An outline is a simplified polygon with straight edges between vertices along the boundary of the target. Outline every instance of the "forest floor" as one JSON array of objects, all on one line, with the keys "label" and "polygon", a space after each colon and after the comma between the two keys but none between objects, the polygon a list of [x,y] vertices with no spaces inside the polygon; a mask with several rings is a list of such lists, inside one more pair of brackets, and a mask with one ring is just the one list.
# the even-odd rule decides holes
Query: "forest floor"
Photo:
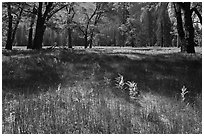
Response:
[{"label": "forest floor", "polygon": [[[73,49],[64,49],[60,48],[54,49],[45,49],[38,51],[15,48],[11,51],[2,50],[2,133],[55,133],[59,134],[70,133],[104,133],[121,133],[125,134],[134,133],[144,134],[149,133],[168,133],[172,134],[179,133],[202,133],[202,48],[196,48],[196,54],[191,54],[179,53],[179,48],[168,48],[152,47],[144,48],[96,47],[84,50],[83,48],[78,47]],[[133,100],[130,96],[129,90],[119,88],[116,79],[119,75],[124,77],[124,82],[135,82],[141,94]],[[185,90],[189,91],[184,95]],[[182,90],[184,91],[182,98]]]}]

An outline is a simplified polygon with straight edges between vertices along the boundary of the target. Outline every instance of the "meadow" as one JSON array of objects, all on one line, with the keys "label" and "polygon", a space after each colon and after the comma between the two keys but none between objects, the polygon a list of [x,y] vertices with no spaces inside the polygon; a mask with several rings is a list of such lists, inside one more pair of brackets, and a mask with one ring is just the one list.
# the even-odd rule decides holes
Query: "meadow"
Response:
[{"label": "meadow", "polygon": [[[55,49],[44,49],[39,51],[33,50],[25,50],[15,49],[11,51],[2,50],[2,134],[91,134],[130,134],[134,133],[139,134],[202,134],[202,57],[201,48],[196,48],[197,54],[190,54],[180,53],[178,48],[153,48],[155,47],[145,48],[95,47],[94,48],[85,50],[80,48],[68,49],[57,48]],[[117,79],[122,76],[125,82],[137,83],[137,89],[141,94],[132,100],[128,89],[117,87],[121,84],[117,82]]]}]

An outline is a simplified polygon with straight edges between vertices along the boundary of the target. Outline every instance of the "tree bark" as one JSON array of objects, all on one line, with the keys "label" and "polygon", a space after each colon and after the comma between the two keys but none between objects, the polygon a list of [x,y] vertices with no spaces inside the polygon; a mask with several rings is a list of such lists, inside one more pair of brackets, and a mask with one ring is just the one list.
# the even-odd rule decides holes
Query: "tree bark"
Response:
[{"label": "tree bark", "polygon": [[44,20],[42,17],[38,17],[37,23],[36,26],[36,30],[34,39],[33,44],[33,49],[42,49],[43,37],[46,27],[44,24],[45,21]]},{"label": "tree bark", "polygon": [[[180,38],[181,48],[181,52],[194,53],[195,53],[195,47],[194,49],[195,44],[194,39],[194,32],[193,21],[191,15],[192,17],[192,12],[190,7],[191,5],[191,3],[189,2],[179,2],[177,3],[176,3],[178,10],[179,8],[179,13],[177,10],[176,14],[177,20],[177,25],[178,33]],[[184,24],[185,25],[183,25],[182,25],[181,8],[184,14]],[[184,26],[184,30],[183,27]]]},{"label": "tree bark", "polygon": [[184,5],[183,9],[184,13],[184,25],[185,33],[186,45],[186,49],[187,53],[195,53],[195,49],[194,48],[195,44],[194,39],[194,30],[193,23],[191,15],[192,15],[190,8],[190,2],[185,2]]},{"label": "tree bark", "polygon": [[22,13],[23,13],[24,5],[20,8],[20,12],[18,16],[17,17],[16,24],[15,22],[14,30],[12,26],[13,21],[13,17],[11,13],[12,11],[10,3],[7,3],[8,13],[9,22],[8,25],[8,31],[7,38],[6,49],[11,50],[12,50],[13,43],[15,38],[16,31],[18,27],[21,17]]},{"label": "tree bark", "polygon": [[33,39],[32,41],[33,33],[33,29],[31,24],[29,31],[28,42],[27,49],[32,49],[32,45]]},{"label": "tree bark", "polygon": [[38,13],[37,19],[36,30],[34,39],[33,44],[33,49],[41,49],[42,47],[43,40],[43,36],[45,28],[44,24],[45,22],[45,20],[42,15],[42,7],[43,3],[41,2],[39,2]]},{"label": "tree bark", "polygon": [[[90,48],[92,48],[93,44],[94,31],[92,31],[90,37],[90,38],[88,43]],[[101,16],[101,14],[97,14],[95,18],[94,25],[95,26],[96,26]]]},{"label": "tree bark", "polygon": [[48,17],[48,13],[50,12],[52,4],[52,2],[49,2],[46,6],[46,8],[44,14],[42,14],[42,7],[43,3],[41,2],[39,2],[38,12],[37,19],[36,30],[34,39],[33,44],[32,50],[33,49],[38,49],[36,50],[42,49],[43,37],[46,27],[45,24],[46,18]]},{"label": "tree bark", "polygon": [[18,26],[21,19],[21,18],[23,11],[24,7],[23,6],[20,10],[20,12],[17,18],[17,20],[14,28],[12,34],[12,42],[11,40],[12,44],[13,44],[15,37]]},{"label": "tree bark", "polygon": [[94,33],[92,31],[88,44],[89,42],[89,48],[92,48],[93,44],[93,35]]},{"label": "tree bark", "polygon": [[[69,7],[69,10],[66,6],[66,9],[68,13],[69,16],[70,15],[72,10],[74,13],[73,12],[71,19],[68,15],[67,19],[67,25],[70,25],[74,17],[75,13],[73,7],[72,3]],[[72,31],[70,27],[69,26],[67,30],[68,34],[68,48],[72,48]]]},{"label": "tree bark", "polygon": [[31,19],[29,31],[28,42],[27,49],[32,49],[33,41],[33,27],[35,19],[35,12],[36,8],[35,10],[35,5],[34,5],[31,17]]},{"label": "tree bark", "polygon": [[10,3],[7,3],[8,17],[9,18],[8,27],[7,37],[6,48],[8,50],[12,50],[12,24],[13,16],[11,14],[11,7]]},{"label": "tree bark", "polygon": [[115,47],[116,45],[116,31],[115,33],[116,30],[114,28],[113,33],[113,41]]},{"label": "tree bark", "polygon": [[[86,15],[88,18],[88,22],[87,22],[85,31],[84,35],[85,45],[85,49],[89,46],[88,35],[89,23],[90,25],[91,20],[94,16],[95,14],[96,16],[96,10],[97,12],[98,8],[97,6],[96,8],[91,16],[89,17],[87,13]],[[89,38],[89,40],[90,40],[90,39]]]},{"label": "tree bark", "polygon": [[158,24],[158,28],[156,32],[157,44],[159,46],[163,47],[164,45],[163,39],[164,35],[163,30],[163,20],[160,19],[158,22],[160,22]]},{"label": "tree bark", "polygon": [[68,29],[68,47],[71,48],[72,48],[72,31],[69,27]]},{"label": "tree bark", "polygon": [[174,3],[174,7],[176,15],[177,25],[178,36],[178,40],[177,44],[180,44],[178,45],[177,46],[177,47],[181,47],[181,52],[186,52],[186,48],[185,35],[183,27],[183,24],[181,12],[181,7],[176,3]]},{"label": "tree bark", "polygon": [[84,40],[85,44],[84,43],[85,50],[88,46],[88,35],[86,30],[84,37],[85,42]]}]

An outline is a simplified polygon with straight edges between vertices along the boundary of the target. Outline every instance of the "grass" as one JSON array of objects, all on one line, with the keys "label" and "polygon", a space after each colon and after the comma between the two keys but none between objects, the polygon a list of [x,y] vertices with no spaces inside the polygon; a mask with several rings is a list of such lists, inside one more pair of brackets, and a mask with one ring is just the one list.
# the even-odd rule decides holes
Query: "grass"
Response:
[{"label": "grass", "polygon": [[[2,101],[2,133],[16,134],[23,133],[63,134],[72,133],[81,133],[85,134],[90,133],[98,134],[99,133],[108,134],[112,133],[117,134],[129,134],[133,133],[144,134],[163,133],[178,134],[193,134],[202,133],[202,99],[201,95],[202,85],[202,67],[200,54],[190,55],[178,53],[152,54],[134,51],[125,51],[115,49],[111,52],[105,48],[99,49],[95,48],[87,51],[81,50],[64,50],[60,49],[36,51],[21,51],[7,52],[3,50],[3,59],[6,58],[2,63],[2,92],[3,96]],[[130,98],[128,90],[117,88],[115,79],[119,74],[123,75],[125,82],[130,81],[137,83],[139,89],[141,94],[138,98],[134,100]],[[187,88],[188,93],[185,94],[185,101],[181,95],[183,85]]]}]

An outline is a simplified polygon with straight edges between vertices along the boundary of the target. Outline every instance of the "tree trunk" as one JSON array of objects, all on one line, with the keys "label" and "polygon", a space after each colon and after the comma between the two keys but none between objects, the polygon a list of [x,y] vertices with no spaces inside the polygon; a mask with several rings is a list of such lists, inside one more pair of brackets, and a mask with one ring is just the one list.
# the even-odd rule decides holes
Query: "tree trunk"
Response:
[{"label": "tree trunk", "polygon": [[122,44],[119,46],[124,47],[125,47],[125,40],[126,38],[124,34],[122,34],[120,38],[121,38],[120,44]]},{"label": "tree trunk", "polygon": [[8,8],[7,6],[8,10],[8,16],[9,20],[8,27],[7,37],[6,48],[8,50],[12,50],[12,43],[13,45],[12,40],[12,20],[13,18],[11,14],[11,7],[10,3],[7,4]]},{"label": "tree trunk", "polygon": [[36,28],[35,37],[34,38],[33,45],[33,49],[42,49],[43,37],[46,27],[44,24],[44,19],[40,17],[38,17]]},{"label": "tree trunk", "polygon": [[131,41],[131,46],[134,47],[135,47],[134,42],[134,38],[132,36]]},{"label": "tree trunk", "polygon": [[192,16],[190,8],[190,2],[186,2],[185,4],[184,2],[184,9],[183,7],[184,15],[184,23],[185,35],[186,45],[186,49],[187,53],[195,53],[195,49],[194,48],[195,44],[194,39],[194,29],[191,14]]},{"label": "tree trunk", "polygon": [[177,38],[176,45],[179,49],[180,46],[180,42],[179,35],[177,33],[176,38]]},{"label": "tree trunk", "polygon": [[163,47],[164,47],[164,35],[163,26],[163,22],[164,21],[160,20],[158,26],[157,32],[156,33],[157,41],[157,45]]},{"label": "tree trunk", "polygon": [[32,41],[33,43],[32,39],[33,35],[33,30],[32,26],[30,26],[29,33],[28,42],[27,49],[32,49]]},{"label": "tree trunk", "polygon": [[114,28],[113,35],[113,41],[115,47],[116,45],[116,33]]},{"label": "tree trunk", "polygon": [[15,37],[18,26],[21,19],[21,16],[23,12],[23,8],[25,7],[22,7],[18,16],[17,19],[15,26],[12,33],[12,39],[11,40],[12,44],[13,44]]},{"label": "tree trunk", "polygon": [[[69,27],[68,28],[67,30],[68,34],[68,48],[72,48],[72,29]],[[70,16],[67,16],[67,24],[68,26],[70,25],[74,17],[75,13],[73,13],[71,19]],[[68,15],[70,15],[72,10],[73,10],[73,5],[70,5],[68,10],[67,6],[66,9],[68,13]]]},{"label": "tree trunk", "polygon": [[164,48],[164,33],[163,26],[163,22],[161,22],[161,44],[160,42],[162,48],[163,46]]},{"label": "tree trunk", "polygon": [[85,44],[84,43],[85,50],[88,46],[88,35],[86,31],[85,33],[84,38],[85,42],[84,40]]},{"label": "tree trunk", "polygon": [[92,48],[93,40],[93,33],[92,31],[88,44],[89,42],[89,47]]},{"label": "tree trunk", "polygon": [[164,39],[162,35],[161,40],[161,47],[165,47],[164,44]]},{"label": "tree trunk", "polygon": [[68,29],[68,47],[71,48],[72,48],[72,31],[69,27]]},{"label": "tree trunk", "polygon": [[176,15],[177,23],[178,38],[178,42],[177,43],[181,44],[176,46],[181,47],[181,52],[186,52],[186,48],[185,35],[183,28],[183,24],[182,20],[181,9],[179,5],[174,3],[174,7]]},{"label": "tree trunk", "polygon": [[[180,39],[181,47],[181,52],[194,53],[195,53],[195,47],[194,49],[195,44],[194,39],[194,30],[193,23],[191,15],[192,15],[192,12],[190,8],[191,4],[190,2],[183,2],[185,3],[180,2],[176,4],[178,9],[177,13],[176,11],[177,21],[177,27]],[[181,13],[181,9],[183,10],[184,16],[184,29],[183,29]]]},{"label": "tree trunk", "polygon": [[27,49],[32,49],[33,41],[33,27],[35,19],[35,5],[34,5],[31,18],[30,26],[29,33],[28,42]]},{"label": "tree trunk", "polygon": [[43,37],[46,27],[44,24],[45,23],[45,19],[42,15],[42,2],[39,2],[38,15],[36,27],[35,37],[34,38],[33,45],[33,49],[42,49]]},{"label": "tree trunk", "polygon": [[11,50],[12,50],[12,46],[15,38],[16,31],[18,27],[19,21],[20,23],[21,16],[23,12],[24,7],[25,6],[21,7],[19,15],[18,14],[17,19],[14,29],[12,28],[13,16],[11,14],[12,10],[11,12],[11,7],[10,3],[7,3],[8,9],[8,15],[9,19],[8,30],[7,40],[6,49]]}]

